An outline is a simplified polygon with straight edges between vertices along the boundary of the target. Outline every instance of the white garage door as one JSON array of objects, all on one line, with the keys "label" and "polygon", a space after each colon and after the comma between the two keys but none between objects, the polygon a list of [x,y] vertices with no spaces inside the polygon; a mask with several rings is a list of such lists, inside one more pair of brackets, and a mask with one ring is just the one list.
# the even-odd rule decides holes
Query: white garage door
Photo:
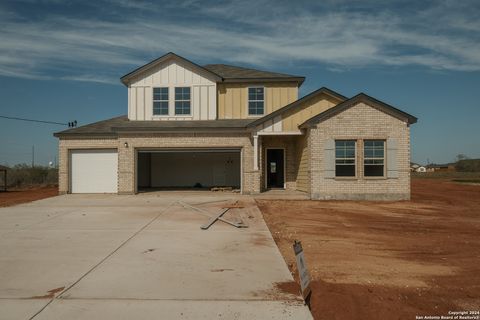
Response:
[{"label": "white garage door", "polygon": [[118,177],[117,173],[118,167],[118,156],[116,150],[75,150],[71,152],[70,162],[71,164],[70,178],[71,184],[71,193],[117,193],[117,181]]}]

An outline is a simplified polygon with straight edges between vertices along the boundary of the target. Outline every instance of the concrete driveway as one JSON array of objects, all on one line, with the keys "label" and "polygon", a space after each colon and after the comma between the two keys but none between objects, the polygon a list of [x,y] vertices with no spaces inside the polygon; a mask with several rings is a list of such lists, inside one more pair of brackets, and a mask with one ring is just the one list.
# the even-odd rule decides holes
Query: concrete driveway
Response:
[{"label": "concrete driveway", "polygon": [[[51,198],[0,210],[0,319],[283,319],[311,319],[310,311],[301,303],[300,296],[280,291],[276,284],[293,280],[253,200],[247,196],[205,192],[162,192],[128,196],[106,195],[68,195]],[[239,229],[219,221],[205,232],[199,228],[209,218],[180,205],[177,199],[213,212],[219,212],[222,206],[235,200],[246,208],[230,210],[225,216],[228,220],[243,219],[250,227]]]}]

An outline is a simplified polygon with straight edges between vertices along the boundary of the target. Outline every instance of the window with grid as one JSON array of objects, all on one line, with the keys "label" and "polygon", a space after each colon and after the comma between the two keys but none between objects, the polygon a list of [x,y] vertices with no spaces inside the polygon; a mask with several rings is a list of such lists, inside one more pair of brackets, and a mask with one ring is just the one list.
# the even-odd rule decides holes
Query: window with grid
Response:
[{"label": "window with grid", "polygon": [[252,88],[248,88],[248,114],[251,115],[263,115],[264,113],[264,88],[262,87],[250,87]]},{"label": "window with grid", "polygon": [[384,162],[385,158],[384,154],[385,145],[385,141],[381,140],[364,140],[364,176],[369,177],[384,177]]},{"label": "window with grid", "polygon": [[335,143],[335,177],[356,177],[356,140],[336,140]]},{"label": "window with grid", "polygon": [[161,87],[159,88],[153,88],[153,115],[168,115],[169,111],[168,103],[169,99],[168,94],[168,87]]},{"label": "window with grid", "polygon": [[191,113],[191,106],[190,87],[176,87],[175,90],[175,115],[190,115]]}]

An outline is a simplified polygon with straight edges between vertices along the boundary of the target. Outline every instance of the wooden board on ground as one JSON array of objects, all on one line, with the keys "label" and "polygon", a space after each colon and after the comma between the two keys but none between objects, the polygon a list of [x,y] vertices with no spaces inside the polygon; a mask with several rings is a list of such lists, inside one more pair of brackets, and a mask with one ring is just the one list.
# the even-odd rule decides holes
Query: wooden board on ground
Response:
[{"label": "wooden board on ground", "polygon": [[211,217],[207,223],[201,226],[201,229],[205,230],[209,228],[212,225],[230,209],[227,208],[217,215],[213,217]]}]

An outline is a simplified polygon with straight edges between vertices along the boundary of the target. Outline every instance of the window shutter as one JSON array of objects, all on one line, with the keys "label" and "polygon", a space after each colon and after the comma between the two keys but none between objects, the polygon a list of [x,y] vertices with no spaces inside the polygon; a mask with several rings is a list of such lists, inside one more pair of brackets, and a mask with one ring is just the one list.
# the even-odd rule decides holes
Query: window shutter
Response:
[{"label": "window shutter", "polygon": [[398,168],[397,161],[398,163],[397,154],[397,140],[395,139],[390,138],[386,141],[387,147],[387,154],[386,152],[387,160],[387,178],[398,178]]},{"label": "window shutter", "polygon": [[324,153],[324,177],[330,179],[335,178],[335,141],[332,139],[328,139],[325,144]]}]

